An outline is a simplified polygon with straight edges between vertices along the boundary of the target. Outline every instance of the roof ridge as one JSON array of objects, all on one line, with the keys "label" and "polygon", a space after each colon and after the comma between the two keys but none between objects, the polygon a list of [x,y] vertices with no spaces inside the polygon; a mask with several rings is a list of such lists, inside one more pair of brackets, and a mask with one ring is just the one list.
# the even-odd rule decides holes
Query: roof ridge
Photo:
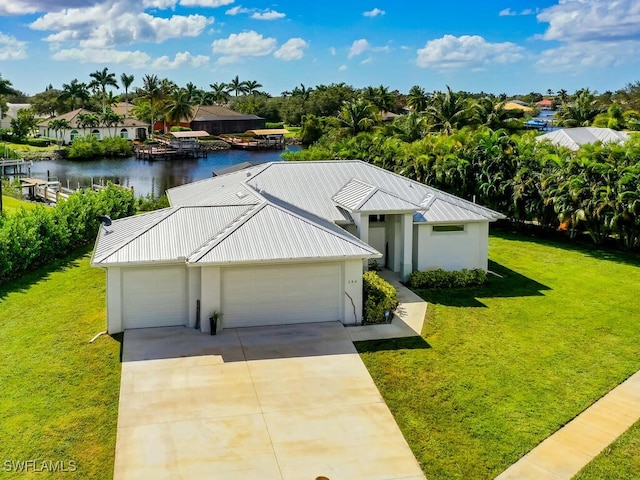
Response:
[{"label": "roof ridge", "polygon": [[258,204],[246,206],[249,207],[241,213],[225,226],[215,235],[193,251],[188,257],[188,263],[195,262],[199,260],[211,250],[239,228],[262,209],[267,204],[263,202]]}]

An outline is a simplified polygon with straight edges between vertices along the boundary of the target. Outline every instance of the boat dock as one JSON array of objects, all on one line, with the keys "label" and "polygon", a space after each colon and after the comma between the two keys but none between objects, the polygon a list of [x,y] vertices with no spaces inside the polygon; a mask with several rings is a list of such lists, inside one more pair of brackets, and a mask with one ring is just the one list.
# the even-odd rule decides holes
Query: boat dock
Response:
[{"label": "boat dock", "polygon": [[248,150],[257,150],[284,149],[286,145],[284,134],[290,133],[285,129],[257,129],[253,130],[249,130],[242,136],[225,135],[220,137],[225,141],[230,144],[232,148],[236,148]]},{"label": "boat dock", "polygon": [[[79,185],[77,189],[62,186],[58,180],[46,180],[35,178],[21,178],[21,184],[22,188],[27,190],[27,198],[48,203],[58,203],[59,200],[67,200],[71,194],[82,190]],[[95,184],[92,178],[90,190],[98,191],[107,187],[103,183]],[[133,188],[117,185],[122,188],[132,189]]]},{"label": "boat dock", "polygon": [[19,159],[10,159],[0,158],[0,176],[18,176],[18,177],[30,175],[30,169],[33,164],[33,162],[29,160]]}]

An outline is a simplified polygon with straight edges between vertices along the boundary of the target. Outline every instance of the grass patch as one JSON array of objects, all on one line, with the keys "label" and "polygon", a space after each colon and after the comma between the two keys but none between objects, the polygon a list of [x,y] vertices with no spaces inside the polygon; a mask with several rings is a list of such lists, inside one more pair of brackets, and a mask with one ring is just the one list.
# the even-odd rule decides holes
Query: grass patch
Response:
[{"label": "grass patch", "polygon": [[575,480],[598,480],[621,479],[630,479],[640,477],[640,420],[600,454],[574,477]]},{"label": "grass patch", "polygon": [[457,290],[417,291],[429,304],[421,345],[406,346],[403,341],[360,342],[357,348],[428,478],[437,479],[492,479],[547,437],[640,368],[640,331],[637,327],[637,313],[640,309],[640,263],[636,257],[590,249],[582,250],[555,243],[504,234],[490,237],[490,269],[500,274],[502,278],[490,275],[487,286]]},{"label": "grass patch", "polygon": [[30,209],[34,209],[38,204],[31,202],[21,200],[3,195],[2,198],[3,211],[9,215],[13,214],[15,212],[21,208]]},{"label": "grass patch", "polygon": [[52,143],[51,145],[42,147],[19,143],[7,142],[0,142],[0,146],[1,152],[4,152],[5,147],[11,150],[18,152],[35,152],[54,151],[59,149],[58,144]]},{"label": "grass patch", "polygon": [[299,137],[302,129],[302,127],[296,126],[289,126],[285,125],[285,129],[289,131],[290,132],[284,135],[286,137]]},{"label": "grass patch", "polygon": [[[2,417],[0,424],[0,458],[2,462],[27,460],[76,462],[77,470],[72,476],[80,478],[103,479],[113,478],[113,470],[120,375],[120,342],[110,336],[102,336],[92,344],[87,343],[95,334],[105,329],[105,272],[89,267],[89,248],[77,253],[48,267],[33,272],[0,287],[0,344],[2,348],[0,359],[0,383],[2,390],[0,397],[0,410]],[[60,473],[31,473],[19,478],[60,478]]]}]

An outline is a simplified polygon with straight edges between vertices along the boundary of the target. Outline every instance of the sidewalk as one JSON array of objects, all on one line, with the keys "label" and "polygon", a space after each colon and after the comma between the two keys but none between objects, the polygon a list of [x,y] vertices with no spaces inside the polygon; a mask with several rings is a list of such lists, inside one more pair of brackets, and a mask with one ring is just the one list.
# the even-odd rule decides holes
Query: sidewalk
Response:
[{"label": "sidewalk", "polygon": [[524,480],[532,479],[541,480],[569,480],[603,450],[635,423],[640,417],[640,370],[599,400],[559,430],[550,436],[495,479],[498,480],[509,480],[513,479]]},{"label": "sidewalk", "polygon": [[427,307],[427,303],[420,297],[400,283],[398,274],[388,270],[384,269],[378,274],[397,289],[399,305],[390,324],[381,324],[352,327],[347,327],[346,330],[352,341],[362,341],[397,338],[420,336],[424,322]]}]

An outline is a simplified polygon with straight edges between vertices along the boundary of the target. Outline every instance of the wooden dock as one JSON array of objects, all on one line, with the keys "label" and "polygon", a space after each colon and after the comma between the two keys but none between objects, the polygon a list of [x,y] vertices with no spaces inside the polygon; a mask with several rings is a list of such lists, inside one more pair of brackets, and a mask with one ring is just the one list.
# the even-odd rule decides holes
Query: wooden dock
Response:
[{"label": "wooden dock", "polygon": [[199,144],[195,145],[180,145],[173,142],[169,143],[165,143],[165,141],[160,141],[158,145],[142,145],[136,146],[135,152],[136,158],[146,160],[162,160],[175,159],[198,158],[206,158],[207,154],[206,150],[202,148]]},{"label": "wooden dock", "polygon": [[5,176],[28,176],[30,173],[30,169],[33,164],[33,162],[29,160],[19,159],[10,159],[0,158],[0,176],[4,177]]},{"label": "wooden dock", "polygon": [[[46,181],[41,179],[33,178],[21,178],[22,189],[27,189],[27,197],[34,200],[43,201],[47,203],[58,203],[60,199],[65,200],[72,194],[82,190],[81,188],[73,189],[63,187],[59,181],[55,180]],[[103,183],[99,184],[95,184],[92,179],[91,190],[98,191],[107,188]],[[133,188],[114,184],[122,188],[132,189]]]}]

